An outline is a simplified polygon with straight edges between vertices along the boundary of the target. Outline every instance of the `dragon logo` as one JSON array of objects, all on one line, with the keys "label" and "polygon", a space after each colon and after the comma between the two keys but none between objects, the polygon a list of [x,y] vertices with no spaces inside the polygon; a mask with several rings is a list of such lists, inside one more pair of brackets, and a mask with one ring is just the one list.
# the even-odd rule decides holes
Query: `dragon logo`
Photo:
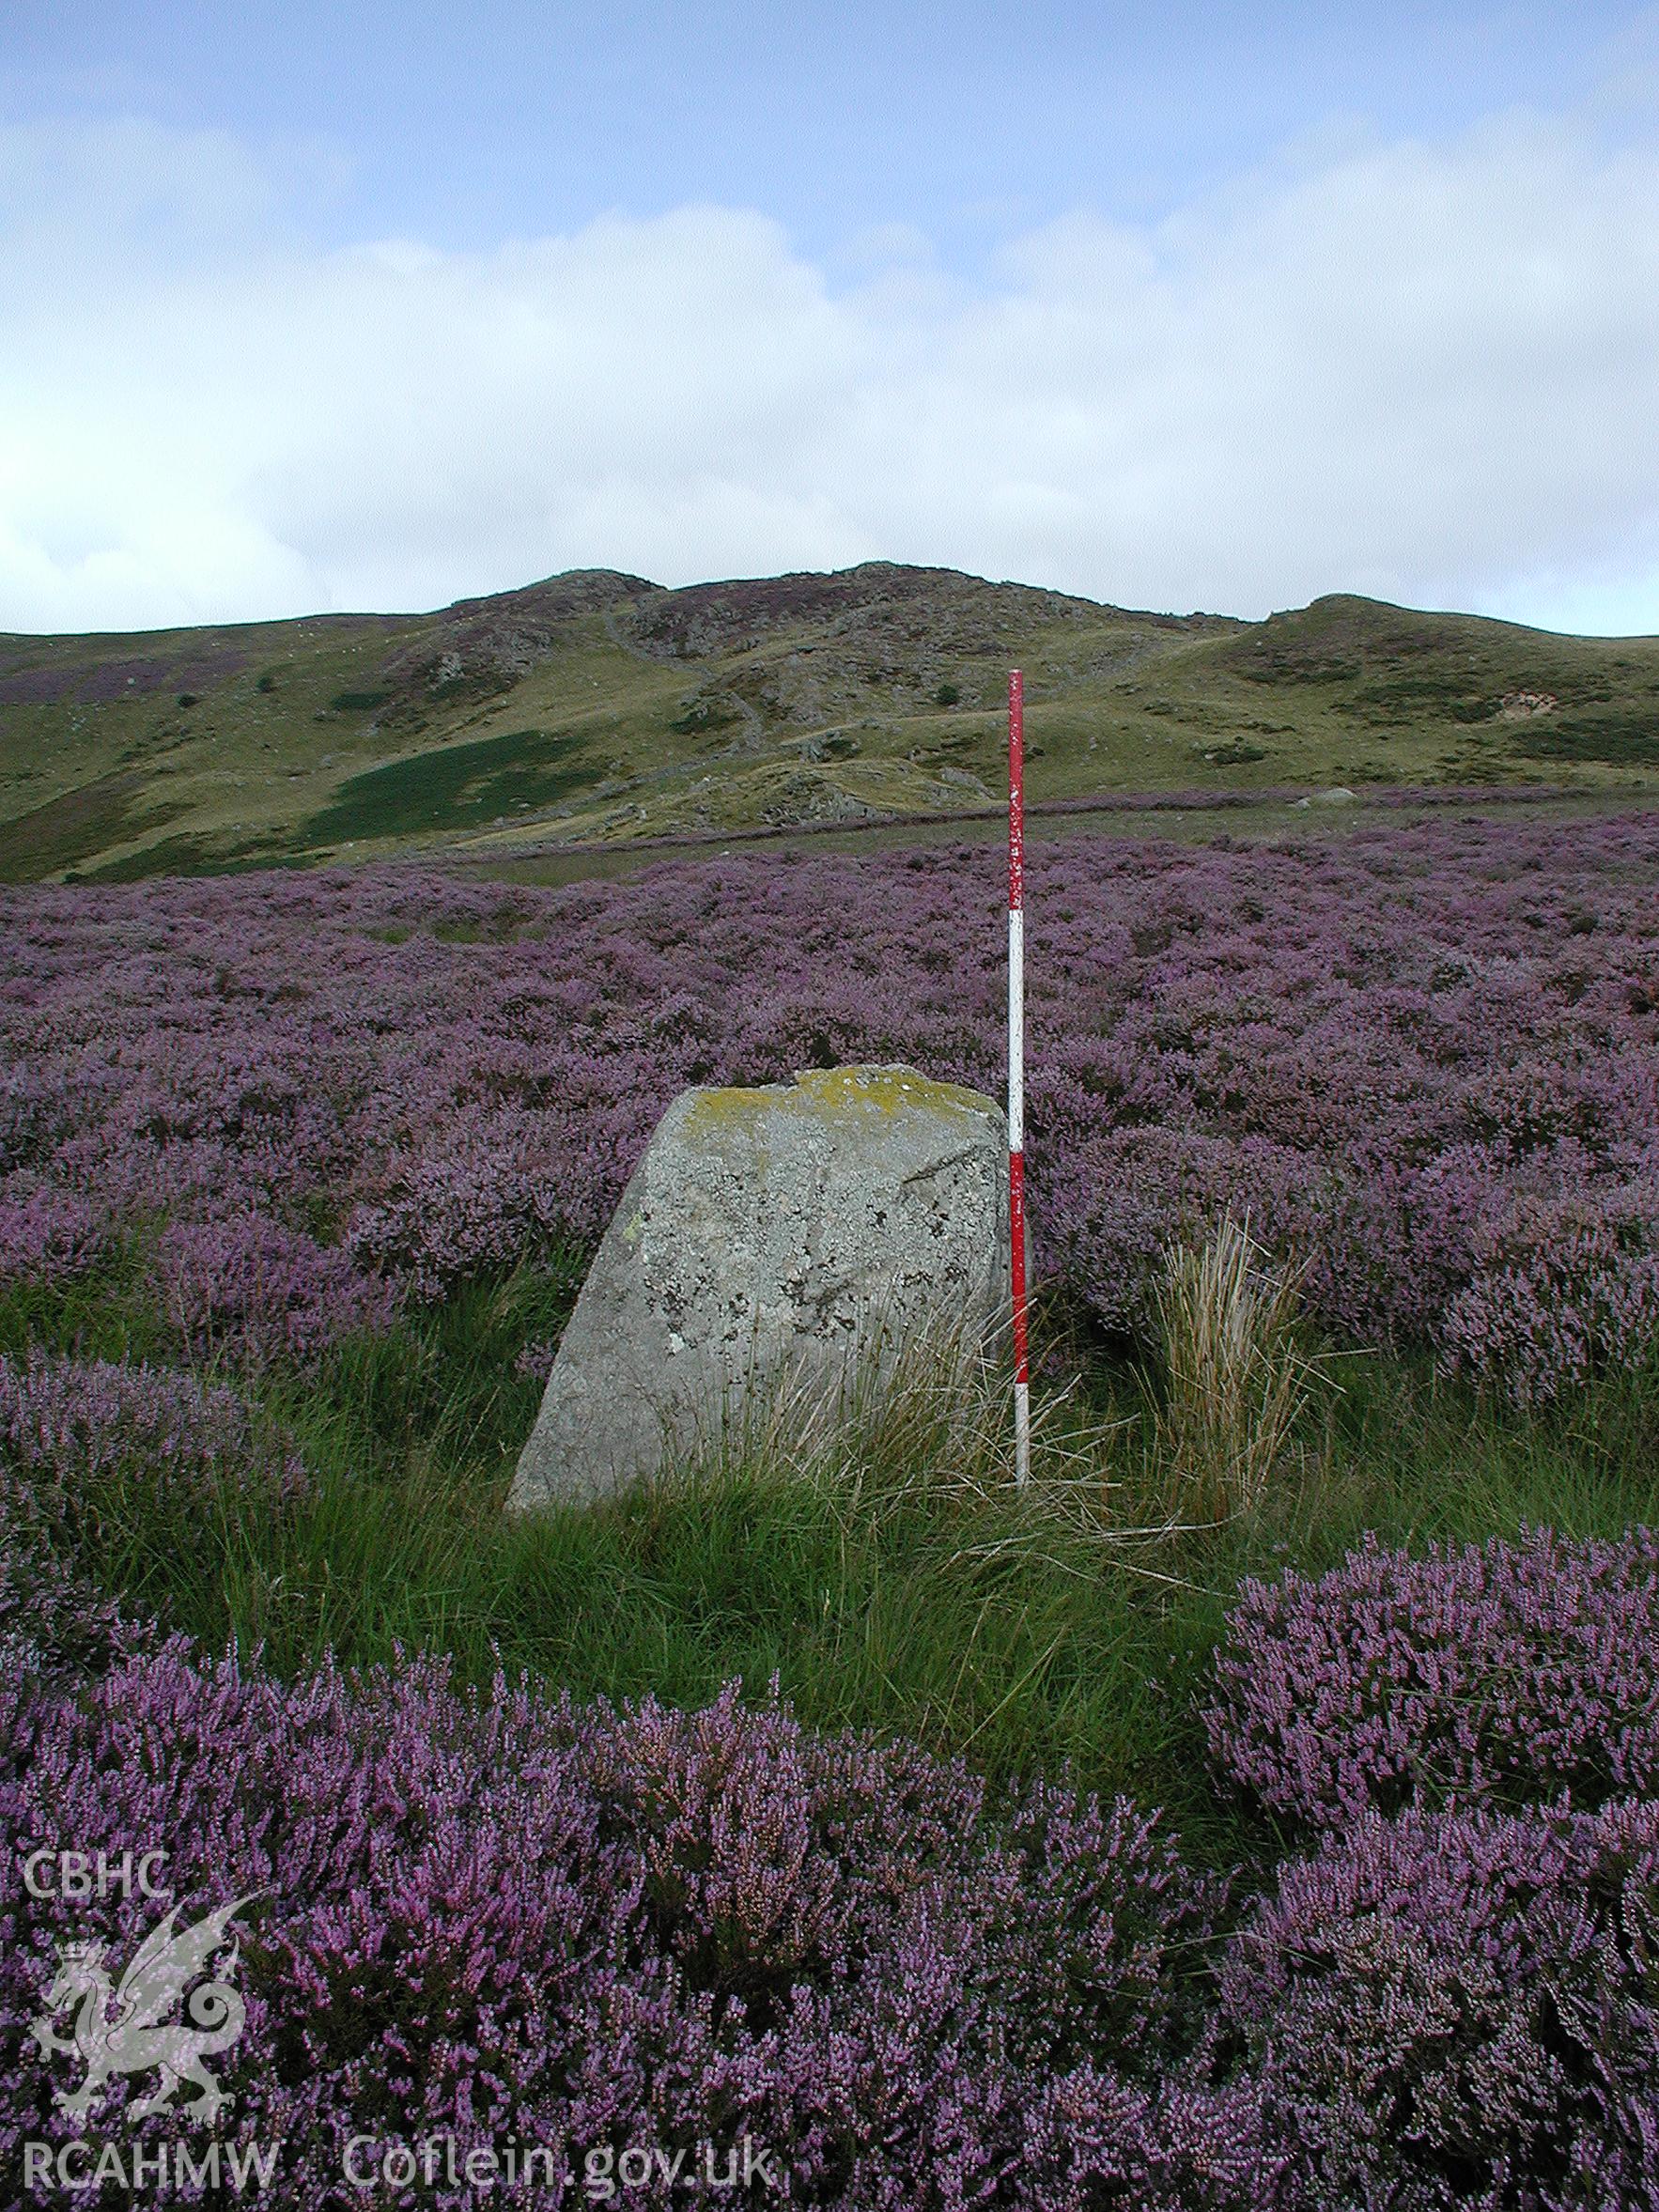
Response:
[{"label": "dragon logo", "polygon": [[[204,2060],[234,2046],[246,2024],[244,2002],[229,1981],[239,1963],[239,1948],[228,1924],[256,1893],[251,1893],[179,1929],[178,1906],[145,1938],[115,1988],[101,1941],[60,1944],[57,1968],[31,2033],[45,2057],[56,2053],[78,2056],[87,2068],[85,2082],[71,2095],[59,2090],[54,2100],[65,2112],[85,2118],[98,2091],[113,2077],[158,2073],[156,2088],[131,2111],[134,2119],[166,2110],[180,2088],[189,2083],[200,2092],[185,2109],[203,2121],[212,2121],[225,2099]],[[77,2008],[70,2039],[58,2035],[53,2023],[69,2008]],[[213,1970],[212,1961],[226,1949],[230,1955]]]}]

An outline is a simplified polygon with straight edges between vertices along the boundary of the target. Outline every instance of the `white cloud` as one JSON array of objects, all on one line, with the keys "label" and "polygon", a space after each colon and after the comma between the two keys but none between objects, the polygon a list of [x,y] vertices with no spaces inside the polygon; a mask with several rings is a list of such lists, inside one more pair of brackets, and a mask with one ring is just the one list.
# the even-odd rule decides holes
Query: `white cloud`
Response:
[{"label": "white cloud", "polygon": [[617,565],[673,581],[883,557],[945,562],[1132,604],[1259,612],[1342,587],[1571,626],[1659,628],[1659,150],[1601,141],[1587,122],[1511,116],[1439,145],[1328,137],[1156,224],[1124,225],[1077,213],[1015,243],[977,287],[938,274],[908,234],[845,264],[866,273],[839,288],[761,214],[708,206],[455,254],[410,239],[325,250],[290,215],[300,187],[221,135],[124,128],[0,131],[0,627],[59,629],[242,618],[333,607],[417,608],[575,565]]}]

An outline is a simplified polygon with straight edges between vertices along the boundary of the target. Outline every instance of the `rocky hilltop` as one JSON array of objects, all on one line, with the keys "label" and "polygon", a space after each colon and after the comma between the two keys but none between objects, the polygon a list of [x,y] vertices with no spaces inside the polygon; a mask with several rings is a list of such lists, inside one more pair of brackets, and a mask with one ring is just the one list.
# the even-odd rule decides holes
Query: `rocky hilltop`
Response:
[{"label": "rocky hilltop", "polygon": [[1659,781],[1659,640],[1582,640],[1341,595],[1254,623],[1217,614],[1145,612],[944,569],[872,562],[847,570],[664,588],[635,575],[583,569],[418,615],[350,614],[139,635],[0,638],[0,879],[101,878],[424,851],[622,843],[796,824],[852,823],[971,812],[1000,796],[1005,670],[1026,668],[1033,797],[1074,801],[1109,794],[1523,782],[1642,793]]}]

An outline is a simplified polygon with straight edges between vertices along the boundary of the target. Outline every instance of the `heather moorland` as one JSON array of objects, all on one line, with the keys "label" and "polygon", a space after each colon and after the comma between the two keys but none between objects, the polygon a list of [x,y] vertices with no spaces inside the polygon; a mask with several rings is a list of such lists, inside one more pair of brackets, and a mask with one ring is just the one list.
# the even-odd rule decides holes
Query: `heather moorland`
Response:
[{"label": "heather moorland", "polygon": [[[7,1644],[0,1802],[16,1838],[165,1851],[181,1890],[245,1910],[246,2034],[224,2066],[225,2141],[285,2142],[284,2203],[472,2203],[465,2187],[344,2189],[340,2149],[355,2136],[566,2144],[562,2182],[519,2201],[595,2202],[587,2151],[752,2140],[773,2147],[785,2202],[837,2206],[1583,2210],[1659,2204],[1659,821],[1643,812],[1572,823],[1450,809],[1341,837],[1187,845],[1071,836],[1031,859],[1029,1115],[1042,1369],[1033,1482],[1012,1490],[993,1375],[967,1424],[916,1376],[826,1452],[731,1455],[607,1507],[504,1524],[499,1508],[584,1264],[659,1113],[681,1088],[867,1060],[1000,1091],[1005,967],[996,861],[973,846],[663,864],[625,880],[548,889],[404,866],[0,890],[0,1632]],[[1172,1269],[1226,1234],[1273,1297],[1289,1388],[1269,1451],[1208,1428],[1185,1400]],[[0,1902],[0,2150],[77,2133],[27,2038],[61,1926],[7,1862]],[[124,1956],[149,1909],[112,1895],[85,1917]],[[610,2181],[618,2203],[698,2201],[657,2175]],[[765,2176],[706,2201],[780,2201]]]}]

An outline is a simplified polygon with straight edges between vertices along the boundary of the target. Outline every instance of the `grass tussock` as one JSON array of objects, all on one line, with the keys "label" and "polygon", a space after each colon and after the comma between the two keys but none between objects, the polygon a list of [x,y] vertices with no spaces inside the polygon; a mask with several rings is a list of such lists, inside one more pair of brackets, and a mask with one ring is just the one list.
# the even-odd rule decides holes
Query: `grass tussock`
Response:
[{"label": "grass tussock", "polygon": [[1244,1223],[1227,1214],[1201,1246],[1174,1246],[1166,1257],[1155,1287],[1163,1384],[1155,1432],[1163,1501],[1173,1521],[1215,1524],[1259,1509],[1322,1369],[1304,1348],[1296,1272],[1277,1270]]}]

